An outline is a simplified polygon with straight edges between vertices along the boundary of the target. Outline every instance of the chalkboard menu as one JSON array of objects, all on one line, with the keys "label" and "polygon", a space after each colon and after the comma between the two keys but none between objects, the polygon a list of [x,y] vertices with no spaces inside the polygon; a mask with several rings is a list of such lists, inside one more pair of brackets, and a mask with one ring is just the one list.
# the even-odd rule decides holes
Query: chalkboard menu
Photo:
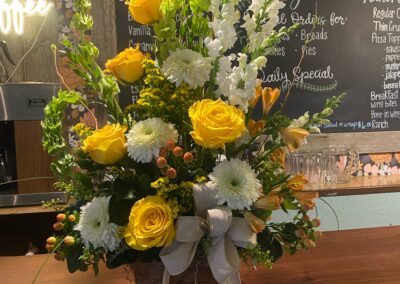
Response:
[{"label": "chalkboard menu", "polygon": [[[265,86],[280,87],[284,94],[289,82],[295,83],[285,107],[284,112],[294,119],[309,109],[311,113],[320,111],[327,98],[346,92],[347,96],[331,118],[331,124],[323,127],[322,132],[363,132],[400,130],[400,102],[399,98],[400,80],[400,0],[288,0],[280,16],[280,24],[288,26],[298,22],[301,26],[296,32],[283,40],[274,53],[269,58],[266,69],[259,74]],[[123,0],[116,1],[118,41],[119,50],[140,43],[143,51],[148,51],[152,43],[151,29],[133,22],[129,15]],[[320,24],[313,29],[313,18],[316,13],[320,18]],[[137,94],[137,90],[129,90],[131,95],[122,95],[130,99]],[[299,69],[295,67],[304,51],[304,59]],[[305,40],[312,40],[305,48]]]}]

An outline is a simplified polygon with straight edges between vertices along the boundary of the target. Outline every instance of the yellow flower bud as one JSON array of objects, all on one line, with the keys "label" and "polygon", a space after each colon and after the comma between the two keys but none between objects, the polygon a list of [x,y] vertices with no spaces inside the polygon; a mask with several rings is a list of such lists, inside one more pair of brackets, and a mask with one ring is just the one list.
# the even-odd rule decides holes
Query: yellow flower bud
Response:
[{"label": "yellow flower bud", "polygon": [[280,90],[277,88],[274,89],[266,87],[267,88],[262,88],[262,82],[261,80],[257,80],[256,92],[255,93],[254,97],[249,101],[249,105],[250,109],[254,109],[256,105],[260,98],[262,98],[263,112],[263,116],[266,117],[278,99],[280,95]]},{"label": "yellow flower bud", "polygon": [[301,128],[286,128],[281,131],[281,134],[282,138],[286,145],[289,150],[290,151],[294,151],[298,149],[303,143],[305,139],[309,134],[310,133],[306,130]]},{"label": "yellow flower bud", "polygon": [[250,136],[250,137],[254,138],[255,137],[263,130],[264,130],[266,123],[266,121],[262,120],[257,121],[257,122],[251,119],[248,122],[248,126],[247,126]]},{"label": "yellow flower bud", "polygon": [[281,203],[283,202],[283,198],[275,191],[271,191],[269,194],[261,198],[255,202],[253,203],[253,207],[260,209],[269,210],[276,210],[280,209]]},{"label": "yellow flower bud", "polygon": [[250,227],[255,233],[259,233],[263,231],[264,230],[266,226],[265,222],[261,219],[255,216],[255,215],[248,211],[244,211],[244,213],[243,214]]}]

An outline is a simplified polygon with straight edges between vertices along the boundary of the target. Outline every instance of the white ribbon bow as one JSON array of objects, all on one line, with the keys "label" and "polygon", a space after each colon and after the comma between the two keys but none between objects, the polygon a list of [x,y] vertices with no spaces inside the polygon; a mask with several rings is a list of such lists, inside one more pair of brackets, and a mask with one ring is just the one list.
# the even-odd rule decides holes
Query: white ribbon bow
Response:
[{"label": "white ribbon bow", "polygon": [[244,218],[232,217],[232,212],[230,208],[225,206],[217,206],[217,204],[215,196],[217,192],[214,185],[209,183],[194,186],[194,197],[197,208],[197,216],[182,216],[178,218],[176,225],[176,236],[174,242],[171,246],[162,249],[160,253],[160,257],[165,267],[163,284],[168,284],[170,275],[178,275],[184,272],[191,264],[194,258],[198,246],[201,239],[204,235],[208,235],[211,241],[211,246],[207,252],[207,257],[210,268],[214,277],[219,283],[230,284],[240,284],[240,258],[235,246],[246,248],[251,245],[256,245],[256,235],[250,228]]}]

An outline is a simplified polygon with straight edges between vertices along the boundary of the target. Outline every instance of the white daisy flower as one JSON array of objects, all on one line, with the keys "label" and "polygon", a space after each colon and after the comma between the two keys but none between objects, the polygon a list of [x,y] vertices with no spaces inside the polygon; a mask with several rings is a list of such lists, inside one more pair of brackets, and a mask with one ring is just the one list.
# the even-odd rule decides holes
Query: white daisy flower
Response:
[{"label": "white daisy flower", "polygon": [[246,208],[250,209],[250,207],[259,197],[261,193],[261,183],[257,178],[255,173],[248,163],[245,162],[238,159],[233,159],[229,160],[225,160],[217,165],[209,176],[210,180],[215,184],[218,191],[217,198],[219,206],[226,202],[230,208],[235,209],[242,210]]},{"label": "white daisy flower", "polygon": [[140,122],[133,125],[127,136],[127,144],[128,156],[138,162],[146,163],[151,162],[152,159],[158,157],[160,149],[165,146],[168,140],[171,140],[177,143],[178,133],[172,124],[163,122],[160,118],[151,118]]},{"label": "white daisy flower", "polygon": [[165,60],[161,70],[168,80],[174,83],[178,86],[184,82],[186,82],[190,87],[194,89],[202,85],[209,80],[210,73],[212,68],[212,59],[209,57],[203,57],[201,54],[189,49],[178,49],[170,53],[169,57]]},{"label": "white daisy flower", "polygon": [[81,208],[79,223],[73,228],[78,231],[79,231],[82,239],[87,249],[91,245],[95,248],[103,248],[107,251],[114,251],[119,245],[122,239],[118,237],[118,225],[109,222],[109,214],[108,207],[111,196],[106,197],[99,197],[95,198]]}]

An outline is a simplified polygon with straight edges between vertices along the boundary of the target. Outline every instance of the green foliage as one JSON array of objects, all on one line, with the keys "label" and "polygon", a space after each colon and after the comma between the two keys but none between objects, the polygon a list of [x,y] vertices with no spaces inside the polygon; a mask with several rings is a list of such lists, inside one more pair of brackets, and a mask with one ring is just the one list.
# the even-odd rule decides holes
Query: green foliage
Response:
[{"label": "green foliage", "polygon": [[275,238],[273,233],[267,228],[265,230],[257,235],[257,241],[261,249],[265,251],[269,251],[269,255],[271,259],[272,263],[278,260],[283,255],[283,251],[282,246],[279,241]]},{"label": "green foliage", "polygon": [[334,110],[338,107],[341,102],[346,94],[344,93],[338,96],[334,96],[326,100],[323,110],[319,113],[315,113],[308,122],[308,123],[304,125],[304,128],[309,130],[313,127],[328,124],[331,122],[326,118],[332,115]]},{"label": "green foliage", "polygon": [[74,165],[74,161],[72,155],[69,154],[63,135],[63,127],[62,122],[65,109],[68,104],[78,104],[82,100],[79,94],[74,91],[65,91],[59,90],[58,97],[54,97],[53,100],[44,108],[45,117],[41,124],[43,131],[42,143],[45,150],[56,158],[51,165],[51,170],[56,177],[62,180],[69,176]]},{"label": "green foliage", "polygon": [[107,268],[112,269],[113,269],[125,264],[129,264],[133,263],[137,260],[139,256],[137,251],[133,250],[123,241],[118,249],[112,252],[108,252],[106,255],[106,264]]},{"label": "green foliage", "polygon": [[129,215],[132,207],[136,200],[128,199],[119,200],[114,196],[112,196],[110,200],[109,205],[110,222],[121,226],[125,226],[128,223],[129,219]]},{"label": "green foliage", "polygon": [[[243,262],[253,265],[258,264],[262,265],[266,268],[268,269],[272,269],[272,259],[270,255],[270,251],[269,250],[265,250],[258,244],[254,247],[249,247],[244,249],[240,249],[240,254],[242,258]],[[248,262],[251,261],[251,263]]]}]

